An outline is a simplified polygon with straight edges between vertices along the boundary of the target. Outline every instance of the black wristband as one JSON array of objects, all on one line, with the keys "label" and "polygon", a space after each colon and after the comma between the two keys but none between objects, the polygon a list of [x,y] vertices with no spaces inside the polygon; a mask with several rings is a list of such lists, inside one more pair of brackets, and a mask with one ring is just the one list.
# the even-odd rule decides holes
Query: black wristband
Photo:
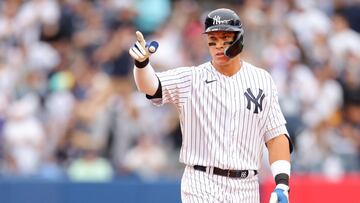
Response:
[{"label": "black wristband", "polygon": [[141,62],[140,62],[136,60],[135,61],[135,66],[138,68],[142,68],[146,67],[146,64],[147,66],[149,62],[149,58],[147,58],[147,59]]},{"label": "black wristband", "polygon": [[289,175],[285,173],[279,173],[281,174],[277,174],[275,177],[275,179],[276,185],[280,184],[284,184],[288,186],[289,186]]}]

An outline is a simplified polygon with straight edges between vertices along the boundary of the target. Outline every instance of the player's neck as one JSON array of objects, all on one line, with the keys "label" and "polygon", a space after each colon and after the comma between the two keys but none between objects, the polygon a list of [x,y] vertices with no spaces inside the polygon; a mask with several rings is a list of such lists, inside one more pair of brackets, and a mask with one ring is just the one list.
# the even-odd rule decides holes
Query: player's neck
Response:
[{"label": "player's neck", "polygon": [[231,59],[228,63],[218,64],[213,61],[211,62],[215,69],[222,74],[226,76],[230,77],[238,72],[241,68],[243,63],[241,59],[237,57],[232,60]]}]

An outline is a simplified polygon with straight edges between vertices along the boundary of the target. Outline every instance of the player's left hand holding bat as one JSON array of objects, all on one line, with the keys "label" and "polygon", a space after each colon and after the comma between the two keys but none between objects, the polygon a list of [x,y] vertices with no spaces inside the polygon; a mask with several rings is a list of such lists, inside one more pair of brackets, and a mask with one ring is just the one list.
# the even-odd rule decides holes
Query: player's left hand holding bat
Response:
[{"label": "player's left hand holding bat", "polygon": [[271,194],[270,200],[269,203],[289,203],[288,197],[290,196],[288,194],[289,188],[290,187],[284,184],[278,184],[275,189]]}]

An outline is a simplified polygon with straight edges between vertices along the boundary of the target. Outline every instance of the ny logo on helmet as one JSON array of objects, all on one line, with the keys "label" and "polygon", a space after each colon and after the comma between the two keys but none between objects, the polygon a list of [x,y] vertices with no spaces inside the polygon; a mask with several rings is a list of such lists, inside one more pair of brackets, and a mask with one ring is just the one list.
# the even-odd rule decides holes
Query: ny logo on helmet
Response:
[{"label": "ny logo on helmet", "polygon": [[254,103],[255,107],[254,111],[253,113],[257,114],[259,111],[259,109],[261,113],[262,109],[262,104],[264,97],[265,99],[265,94],[264,94],[262,89],[259,89],[258,95],[255,97],[250,88],[247,88],[247,92],[244,93],[244,94],[247,99],[247,109],[251,110],[251,102]]},{"label": "ny logo on helmet", "polygon": [[213,21],[213,25],[226,24],[228,24],[229,21],[232,21],[230,20],[221,20],[221,17],[217,15],[215,17],[214,15]]}]

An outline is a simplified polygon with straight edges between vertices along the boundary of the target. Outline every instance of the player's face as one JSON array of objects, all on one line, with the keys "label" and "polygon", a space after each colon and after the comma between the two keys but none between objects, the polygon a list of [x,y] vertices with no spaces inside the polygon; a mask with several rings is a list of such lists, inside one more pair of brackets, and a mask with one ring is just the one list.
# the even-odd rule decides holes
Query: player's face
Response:
[{"label": "player's face", "polygon": [[209,48],[210,53],[214,63],[220,64],[224,64],[230,60],[230,58],[224,55],[224,50],[231,45],[234,40],[235,34],[235,32],[231,32],[215,31],[217,32],[212,32],[208,33],[207,38],[207,40]]}]

